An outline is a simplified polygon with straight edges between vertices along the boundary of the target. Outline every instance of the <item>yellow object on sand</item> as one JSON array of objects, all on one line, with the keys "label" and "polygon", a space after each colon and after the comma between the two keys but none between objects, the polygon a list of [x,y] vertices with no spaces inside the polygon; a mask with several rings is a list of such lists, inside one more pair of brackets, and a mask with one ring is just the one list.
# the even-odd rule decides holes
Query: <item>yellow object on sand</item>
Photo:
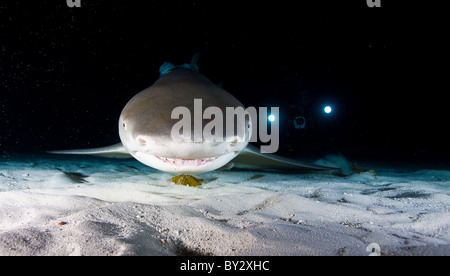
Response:
[{"label": "yellow object on sand", "polygon": [[203,179],[199,179],[190,175],[186,175],[182,174],[174,177],[170,180],[176,184],[192,187],[200,186],[203,181]]}]

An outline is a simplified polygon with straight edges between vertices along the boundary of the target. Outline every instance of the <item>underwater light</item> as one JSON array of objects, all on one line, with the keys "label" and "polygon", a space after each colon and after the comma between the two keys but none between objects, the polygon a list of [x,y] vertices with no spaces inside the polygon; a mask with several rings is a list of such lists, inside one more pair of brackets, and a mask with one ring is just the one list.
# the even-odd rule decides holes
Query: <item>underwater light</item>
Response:
[{"label": "underwater light", "polygon": [[271,122],[275,121],[275,119],[276,119],[274,115],[272,115],[272,114],[268,116],[268,120]]},{"label": "underwater light", "polygon": [[326,106],[324,107],[324,111],[326,114],[330,114],[332,111],[332,110],[331,106]]}]

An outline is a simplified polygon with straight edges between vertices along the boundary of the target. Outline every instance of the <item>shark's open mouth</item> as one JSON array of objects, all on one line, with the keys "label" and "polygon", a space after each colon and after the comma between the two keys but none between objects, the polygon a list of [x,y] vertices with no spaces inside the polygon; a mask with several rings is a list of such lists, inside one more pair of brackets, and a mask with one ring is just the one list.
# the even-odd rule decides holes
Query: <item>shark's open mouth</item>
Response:
[{"label": "shark's open mouth", "polygon": [[177,166],[198,166],[206,164],[213,161],[217,159],[217,157],[206,158],[194,159],[178,159],[168,158],[156,156],[156,158],[166,163],[171,164]]},{"label": "shark's open mouth", "polygon": [[130,152],[136,159],[145,164],[156,169],[172,173],[183,174],[192,174],[206,172],[210,171],[215,170],[225,165],[234,158],[238,154],[235,152],[230,152],[223,155],[210,157],[206,157],[196,158],[193,156],[195,158],[189,158],[191,156],[187,156],[188,158],[172,158],[159,156],[155,155],[145,152],[139,151],[134,152]]}]

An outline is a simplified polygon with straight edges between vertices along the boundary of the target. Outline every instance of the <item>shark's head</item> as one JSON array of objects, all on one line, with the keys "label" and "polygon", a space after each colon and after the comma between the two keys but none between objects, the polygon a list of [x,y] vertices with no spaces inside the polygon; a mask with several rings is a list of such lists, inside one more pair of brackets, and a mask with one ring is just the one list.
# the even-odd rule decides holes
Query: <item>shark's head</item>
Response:
[{"label": "shark's head", "polygon": [[[226,107],[243,107],[241,103],[233,96],[207,79],[202,75],[192,70],[180,68],[162,76],[155,84],[134,96],[123,109],[119,121],[119,132],[122,143],[131,155],[144,164],[163,171],[180,174],[191,174],[212,171],[225,165],[235,157],[247,146],[251,128],[251,120],[235,120],[235,131],[228,135],[227,131],[223,131],[223,139],[205,139],[202,135],[205,127],[210,121],[218,119],[214,115],[207,119],[198,119],[208,107],[213,107],[223,112],[222,119],[225,125]],[[191,139],[174,139],[173,130],[176,123],[180,122],[181,116],[177,119],[172,119],[172,113],[178,106],[190,111],[192,126],[192,139],[196,135],[201,135],[202,139],[196,142]],[[201,99],[202,106],[198,110],[198,105],[194,105],[194,99]],[[194,124],[202,123],[200,128]],[[236,134],[245,133],[244,137]]]}]

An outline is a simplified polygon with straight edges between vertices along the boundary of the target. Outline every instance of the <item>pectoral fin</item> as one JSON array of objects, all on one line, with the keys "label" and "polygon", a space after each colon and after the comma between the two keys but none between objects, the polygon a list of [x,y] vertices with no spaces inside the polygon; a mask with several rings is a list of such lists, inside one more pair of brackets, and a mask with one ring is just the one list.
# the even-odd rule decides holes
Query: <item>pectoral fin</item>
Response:
[{"label": "pectoral fin", "polygon": [[328,167],[324,166],[317,165],[306,162],[291,159],[273,154],[261,154],[258,148],[252,145],[248,145],[237,157],[232,160],[234,164],[234,168],[243,169],[258,169],[281,170],[289,170],[289,171],[302,169],[319,170],[338,170],[339,168]]},{"label": "pectoral fin", "polygon": [[132,157],[126,150],[123,146],[121,142],[117,144],[105,147],[86,149],[69,150],[53,151],[48,151],[48,153],[57,154],[61,154],[82,155],[89,155],[105,157],[114,158],[130,158]]}]

